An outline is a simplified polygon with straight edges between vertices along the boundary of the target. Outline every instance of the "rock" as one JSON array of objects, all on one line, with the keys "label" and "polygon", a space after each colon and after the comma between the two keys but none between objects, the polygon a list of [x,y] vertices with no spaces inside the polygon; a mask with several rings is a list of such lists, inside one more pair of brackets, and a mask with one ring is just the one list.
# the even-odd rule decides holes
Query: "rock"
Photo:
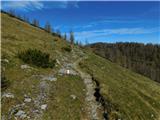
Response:
[{"label": "rock", "polygon": [[154,116],[152,113],[151,115],[152,119]]},{"label": "rock", "polygon": [[47,106],[47,104],[43,104],[42,106],[41,104],[41,109],[44,110],[46,110]]},{"label": "rock", "polygon": [[7,63],[9,63],[9,60],[7,59],[3,59],[1,60]]},{"label": "rock", "polygon": [[5,93],[2,95],[2,99],[4,97],[10,98],[14,98],[14,95],[11,93]]},{"label": "rock", "polygon": [[71,69],[67,69],[63,68],[59,70],[59,73],[62,74],[73,75],[77,75],[77,72]]},{"label": "rock", "polygon": [[77,75],[77,72],[73,70],[69,70],[69,74],[72,75]]},{"label": "rock", "polygon": [[5,116],[3,115],[2,114],[1,120],[5,120]]},{"label": "rock", "polygon": [[25,103],[20,104],[23,106],[25,106]]},{"label": "rock", "polygon": [[74,101],[77,97],[75,95],[70,95],[70,96]]},{"label": "rock", "polygon": [[57,81],[57,78],[50,76],[46,76],[42,78],[42,80],[46,80],[53,81]]},{"label": "rock", "polygon": [[27,116],[27,119],[30,119],[30,116]]},{"label": "rock", "polygon": [[73,64],[70,63],[63,65],[67,68],[72,68],[73,66]]},{"label": "rock", "polygon": [[69,74],[70,74],[70,70],[66,70],[66,73]]},{"label": "rock", "polygon": [[24,111],[20,110],[14,115],[21,118],[23,118],[27,117],[27,116]]},{"label": "rock", "polygon": [[33,110],[33,113],[39,113],[39,110]]},{"label": "rock", "polygon": [[66,69],[63,68],[59,70],[59,73],[62,74],[66,74]]},{"label": "rock", "polygon": [[21,69],[30,69],[31,67],[27,65],[21,65]]},{"label": "rock", "polygon": [[25,97],[24,102],[31,102],[31,98],[26,98]]},{"label": "rock", "polygon": [[61,65],[60,61],[57,59],[56,60],[57,64]]}]

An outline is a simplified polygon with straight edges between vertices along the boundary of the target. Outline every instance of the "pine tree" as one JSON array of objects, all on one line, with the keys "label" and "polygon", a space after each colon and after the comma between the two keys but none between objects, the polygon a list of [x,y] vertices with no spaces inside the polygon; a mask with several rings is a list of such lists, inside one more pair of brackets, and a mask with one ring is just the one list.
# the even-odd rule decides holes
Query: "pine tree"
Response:
[{"label": "pine tree", "polygon": [[71,45],[74,45],[74,34],[71,30],[70,35],[70,41]]},{"label": "pine tree", "polygon": [[58,28],[56,32],[59,37],[61,37],[61,33],[59,29]]},{"label": "pine tree", "polygon": [[67,36],[65,32],[64,36],[64,40],[67,40]]},{"label": "pine tree", "polygon": [[39,21],[35,19],[34,19],[32,24],[37,27],[39,27]]},{"label": "pine tree", "polygon": [[46,31],[51,33],[52,31],[52,30],[51,26],[49,22],[47,22],[45,26],[45,29]]},{"label": "pine tree", "polygon": [[11,15],[9,16],[15,17],[16,15],[15,10],[11,9],[10,9],[8,13]]}]

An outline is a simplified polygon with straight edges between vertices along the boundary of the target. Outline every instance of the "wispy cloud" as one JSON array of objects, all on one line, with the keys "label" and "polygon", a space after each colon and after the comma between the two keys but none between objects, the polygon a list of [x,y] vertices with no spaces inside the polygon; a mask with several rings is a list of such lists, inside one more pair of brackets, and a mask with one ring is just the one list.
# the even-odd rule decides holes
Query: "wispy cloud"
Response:
[{"label": "wispy cloud", "polygon": [[157,32],[159,31],[160,33],[159,28],[143,29],[145,28],[119,28],[117,29],[109,29],[93,30],[89,31],[75,32],[75,34],[77,38],[81,38],[81,36],[85,36],[86,38],[99,37],[111,35],[116,35],[114,34],[119,35],[129,35],[144,34],[148,34],[152,33]]},{"label": "wispy cloud", "polygon": [[8,10],[11,9],[17,10],[28,11],[40,10],[40,9],[44,8],[44,6],[42,2],[38,1],[3,1],[2,4],[2,9]]},{"label": "wispy cloud", "polygon": [[[104,20],[99,20],[93,21],[87,24],[79,25],[75,25],[74,28],[77,29],[81,29],[92,28],[98,26],[102,25],[101,26],[108,24],[114,24],[112,23],[117,24],[132,24],[141,23],[145,21],[142,20],[136,20],[132,19],[134,20],[130,20],[124,19],[125,20],[121,19],[102,19]],[[146,22],[147,22],[146,20],[145,23]]]},{"label": "wispy cloud", "polygon": [[49,2],[44,2],[45,7],[48,8],[60,8],[65,9],[70,7],[75,8],[79,8],[78,3],[78,1],[50,1],[50,4],[46,4]]},{"label": "wispy cloud", "polygon": [[78,8],[79,6],[78,7],[78,2],[76,1],[45,1],[47,2],[41,1],[2,1],[2,9],[7,10],[13,9],[16,10],[27,11],[25,12],[30,11],[32,11],[44,9],[60,8],[64,9],[70,7]]}]

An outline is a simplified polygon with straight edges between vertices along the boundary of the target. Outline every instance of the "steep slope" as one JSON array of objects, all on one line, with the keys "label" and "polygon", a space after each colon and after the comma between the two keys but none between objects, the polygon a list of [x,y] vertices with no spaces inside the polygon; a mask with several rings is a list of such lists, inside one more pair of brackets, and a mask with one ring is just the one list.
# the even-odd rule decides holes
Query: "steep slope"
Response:
[{"label": "steep slope", "polygon": [[119,118],[129,120],[159,120],[160,118],[159,114],[160,112],[160,84],[149,79],[141,75],[135,73],[129,70],[123,68],[105,59],[91,53],[91,54],[88,55],[89,57],[80,63],[81,68],[93,76],[94,81],[99,84],[100,90],[101,99],[99,101],[103,100],[105,101],[104,106],[109,115],[109,118],[112,119]]},{"label": "steep slope", "polygon": [[[67,42],[60,38],[52,35],[40,29],[18,20],[5,14],[1,14],[2,18],[2,70],[4,71],[5,81],[7,81],[8,85],[5,84],[6,89],[2,90],[2,120],[11,119],[26,119],[33,120],[31,119],[42,120],[89,120],[96,119],[100,120],[104,118],[108,119],[126,119],[135,120],[139,119],[150,120],[155,120],[160,119],[159,113],[160,111],[160,84],[153,81],[145,77],[118,66],[88,51],[75,46],[71,52],[66,51],[62,48],[69,46]],[[18,52],[29,48],[34,48],[50,54],[51,58],[56,60],[56,64],[54,68],[42,68],[26,64],[17,57]],[[69,74],[65,73],[67,69],[71,72]]]},{"label": "steep slope", "polygon": [[155,81],[160,82],[160,45],[158,44],[148,44],[138,43],[130,42],[132,43],[126,42],[120,42],[118,43],[96,43],[88,45],[96,54],[107,59],[120,65],[126,68],[128,68],[138,73],[150,78]]},{"label": "steep slope", "polygon": [[[70,57],[71,53],[63,51],[63,47],[69,46],[67,42],[58,37],[55,37],[48,33],[38,28],[32,26],[15,18],[11,17],[6,14],[1,13],[2,21],[2,38],[1,43],[2,49],[2,69],[4,72],[5,78],[7,82],[3,86],[7,86],[2,92],[2,120],[9,119],[24,119],[50,120],[54,119],[61,120],[59,119],[71,120],[86,118],[85,111],[83,111],[84,106],[85,92],[84,93],[85,88],[84,84],[81,78],[77,75],[66,75],[58,71],[65,66],[69,66],[72,61],[71,60],[77,59],[77,56]],[[56,65],[53,69],[49,68],[40,68],[32,65],[28,65],[22,61],[16,56],[19,51],[28,50],[26,49],[31,48],[37,49],[50,54],[51,58],[57,61]]]}]

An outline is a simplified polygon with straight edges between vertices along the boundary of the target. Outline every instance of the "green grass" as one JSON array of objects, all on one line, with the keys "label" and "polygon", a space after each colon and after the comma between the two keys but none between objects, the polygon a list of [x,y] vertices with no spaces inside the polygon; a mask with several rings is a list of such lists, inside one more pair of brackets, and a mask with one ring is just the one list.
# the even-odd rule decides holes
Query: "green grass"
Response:
[{"label": "green grass", "polygon": [[10,56],[14,56],[19,51],[23,51],[30,48],[42,50],[43,52],[50,53],[53,58],[57,56],[55,54],[57,49],[57,51],[60,51],[62,47],[64,47],[68,46],[66,42],[66,41],[63,40],[55,36],[55,37],[48,33],[38,28],[32,26],[24,22],[20,21],[15,18],[9,17],[8,15],[1,13],[2,21],[2,33],[1,31],[2,37],[2,41],[1,39],[2,45],[2,55],[5,54],[9,55]]},{"label": "green grass", "polygon": [[[1,33],[2,37],[1,41],[2,59],[10,60],[8,64],[2,65],[2,67],[5,67],[5,74],[6,78],[10,81],[9,87],[1,92],[10,92],[14,94],[15,98],[13,99],[8,98],[2,99],[2,115],[7,115],[9,110],[15,105],[23,103],[24,99],[24,94],[29,95],[33,100],[39,93],[39,85],[41,80],[32,77],[32,75],[38,75],[36,74],[45,75],[55,75],[58,81],[49,83],[50,87],[52,88],[49,93],[49,97],[47,98],[48,106],[47,110],[42,117],[46,120],[51,118],[54,119],[70,119],[68,118],[78,119],[83,118],[85,114],[81,110],[84,104],[84,96],[85,96],[83,91],[84,87],[83,81],[77,76],[73,77],[74,76],[68,76],[62,77],[58,76],[57,72],[60,66],[55,66],[53,69],[49,68],[43,68],[37,67],[33,65],[29,65],[34,69],[28,70],[23,70],[19,67],[25,63],[17,57],[17,52],[24,51],[28,49],[37,49],[50,54],[50,59],[59,59],[64,54],[62,48],[67,47],[69,44],[65,41],[42,30],[32,26],[24,22],[20,21],[15,18],[10,17],[6,14],[1,13],[2,21],[2,29]],[[24,111],[29,111],[29,105],[32,109],[34,107],[33,103],[28,103],[28,107],[24,108]],[[71,94],[75,94],[78,98],[76,100],[72,100],[70,96]],[[67,53],[68,56],[71,53]]]},{"label": "green grass", "polygon": [[[135,73],[131,71],[121,67],[96,55],[92,54],[89,54],[89,57],[81,63],[81,65],[82,69],[86,71],[86,72],[93,73],[94,77],[100,82],[101,92],[102,95],[108,100],[109,100],[114,107],[114,109],[119,109],[118,113],[122,119],[129,120],[159,120],[160,118],[160,114],[159,116],[160,110],[160,84],[153,81],[148,78],[145,77]],[[150,117],[153,113],[154,117]]]},{"label": "green grass", "polygon": [[[82,89],[86,88],[85,87],[83,83],[83,81],[80,77],[76,76],[61,76],[63,77],[58,77],[58,81],[53,85],[52,84],[52,89],[53,89],[52,93],[49,98],[49,107],[47,111],[46,113],[45,111],[44,119],[50,120],[54,119],[59,120],[78,120],[82,119],[85,115],[85,113],[82,108],[84,108],[83,103],[85,99],[84,96],[85,96],[85,92],[83,91],[82,93]],[[71,95],[75,95],[76,97],[76,99],[74,100],[69,96]]]},{"label": "green grass", "polygon": [[[2,59],[4,55],[9,61],[9,63],[1,67],[5,67],[5,74],[6,78],[10,81],[10,85],[6,90],[1,92],[10,92],[15,95],[15,99],[2,99],[2,115],[7,115],[10,108],[15,105],[23,102],[24,98],[24,94],[29,94],[34,99],[39,92],[39,86],[40,80],[36,79],[30,76],[38,74],[47,75],[53,74],[59,79],[55,82],[50,82],[51,89],[49,93],[49,97],[47,99],[49,105],[46,112],[44,112],[43,118],[47,120],[53,119],[64,120],[75,120],[79,119],[86,118],[85,113],[82,109],[84,105],[84,100],[85,94],[83,90],[84,86],[83,81],[77,76],[58,76],[57,70],[59,70],[59,66],[55,66],[54,69],[48,68],[39,68],[35,66],[30,66],[34,68],[29,71],[20,69],[20,66],[25,63],[16,57],[18,51],[23,51],[29,49],[37,49],[50,54],[51,59],[58,59],[65,54],[66,56],[70,56],[70,52],[64,52],[63,48],[68,46],[67,42],[42,30],[4,14],[1,14],[2,20],[2,29],[1,33],[2,37],[1,42]],[[119,66],[93,54],[90,54],[86,51],[89,57],[81,63],[81,67],[86,71],[94,74],[94,76],[100,83],[101,90],[101,94],[114,106],[111,114],[117,111],[114,109],[119,109],[118,113],[120,117],[124,120],[160,120],[160,84],[153,81],[145,77],[123,68]],[[70,94],[73,94],[77,96],[76,100],[71,99]],[[154,117],[150,117],[153,113]],[[71,60],[77,59],[76,57]],[[25,108],[26,110],[30,108]],[[32,107],[32,104],[29,105]]]}]

